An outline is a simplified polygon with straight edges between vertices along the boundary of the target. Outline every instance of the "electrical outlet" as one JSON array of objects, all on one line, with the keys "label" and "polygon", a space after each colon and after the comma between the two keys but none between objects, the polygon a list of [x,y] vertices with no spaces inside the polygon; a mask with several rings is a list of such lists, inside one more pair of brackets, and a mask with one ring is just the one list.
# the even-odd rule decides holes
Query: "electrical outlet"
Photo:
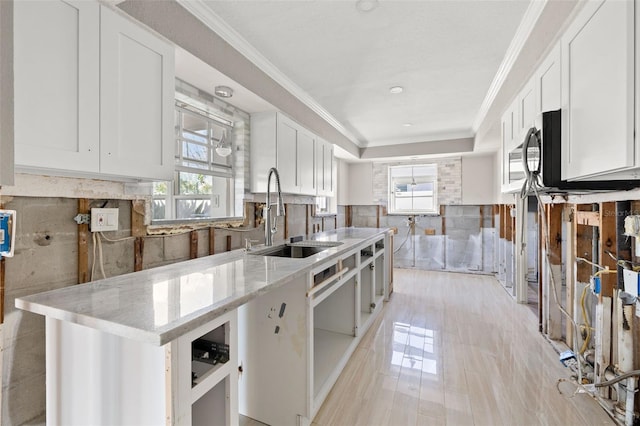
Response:
[{"label": "electrical outlet", "polygon": [[91,232],[115,231],[118,230],[118,218],[119,208],[91,208],[91,223],[90,221]]}]

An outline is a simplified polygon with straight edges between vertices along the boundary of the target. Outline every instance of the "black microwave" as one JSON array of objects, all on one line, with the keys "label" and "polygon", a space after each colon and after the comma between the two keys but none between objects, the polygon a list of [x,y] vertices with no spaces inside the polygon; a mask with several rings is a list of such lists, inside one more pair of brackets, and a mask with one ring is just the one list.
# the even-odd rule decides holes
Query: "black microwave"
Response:
[{"label": "black microwave", "polygon": [[563,192],[570,192],[574,190],[625,190],[640,187],[640,180],[592,180],[570,181],[562,180],[561,175],[562,160],[561,153],[562,132],[561,121],[561,110],[542,112],[542,124],[541,129],[533,127],[528,131],[521,147],[522,168],[524,177],[529,173],[538,177],[537,181],[548,191],[559,190]]}]

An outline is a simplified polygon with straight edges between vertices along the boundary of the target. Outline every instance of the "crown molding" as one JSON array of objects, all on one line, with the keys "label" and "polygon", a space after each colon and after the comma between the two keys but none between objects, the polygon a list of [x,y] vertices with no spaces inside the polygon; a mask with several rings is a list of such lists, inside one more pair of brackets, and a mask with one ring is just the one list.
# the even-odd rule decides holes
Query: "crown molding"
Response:
[{"label": "crown molding", "polygon": [[539,18],[548,2],[548,0],[533,0],[530,3],[516,31],[516,33],[510,44],[499,68],[482,103],[472,127],[475,134],[485,119],[492,104],[514,65]]},{"label": "crown molding", "polygon": [[226,22],[206,5],[205,0],[176,0],[178,4],[202,22],[267,75],[279,84],[352,142],[360,148],[364,145],[334,117],[318,103],[306,92],[292,81]]}]

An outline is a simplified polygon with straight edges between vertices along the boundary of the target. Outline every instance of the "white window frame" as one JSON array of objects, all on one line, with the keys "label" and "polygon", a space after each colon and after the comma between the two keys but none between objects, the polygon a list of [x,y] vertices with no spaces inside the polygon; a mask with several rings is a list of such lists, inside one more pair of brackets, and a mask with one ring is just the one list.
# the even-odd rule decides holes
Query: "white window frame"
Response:
[{"label": "white window frame", "polygon": [[[167,194],[159,195],[153,195],[153,200],[161,200],[165,202],[165,218],[154,218],[154,220],[187,220],[218,219],[222,217],[208,215],[200,217],[181,218],[177,217],[177,203],[182,200],[209,200],[213,206],[220,202],[218,194],[180,194],[180,173],[192,173],[217,178],[229,179],[227,191],[228,197],[226,201],[228,214],[223,217],[234,217],[235,197],[235,177],[233,140],[234,122],[217,116],[180,100],[176,100],[175,113],[178,118],[175,124],[175,167],[174,178],[172,182],[167,182]],[[207,123],[207,142],[201,142],[185,139],[183,135],[183,121],[181,117],[185,114],[191,115]],[[226,133],[226,140],[232,147],[232,153],[226,159],[226,165],[216,160],[215,149],[220,140],[220,135],[212,131],[214,127],[218,129],[222,128]],[[186,143],[190,143],[206,147],[207,151],[207,161],[200,161],[183,157],[183,147]],[[200,167],[189,166],[199,163]]]},{"label": "white window frame", "polygon": [[[439,214],[438,191],[438,183],[437,164],[431,164],[424,164],[389,166],[388,171],[388,210],[389,214]],[[407,195],[402,198],[411,198],[413,208],[413,202],[418,197],[432,198],[433,202],[433,209],[416,209],[414,208],[406,209],[398,208],[396,201],[398,197],[398,193],[395,189],[398,183],[405,183],[407,182],[432,183],[432,195],[429,197],[423,195],[414,197],[413,193]],[[394,171],[400,172],[405,176],[394,176]],[[420,170],[428,170],[420,174]]]}]

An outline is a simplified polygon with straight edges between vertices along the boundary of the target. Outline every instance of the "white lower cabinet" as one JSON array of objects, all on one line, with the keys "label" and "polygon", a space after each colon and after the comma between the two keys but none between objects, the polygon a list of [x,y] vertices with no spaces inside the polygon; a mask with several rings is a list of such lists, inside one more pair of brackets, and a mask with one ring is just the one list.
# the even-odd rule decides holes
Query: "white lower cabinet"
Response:
[{"label": "white lower cabinet", "polygon": [[[128,339],[81,325],[46,317],[46,330],[47,397],[46,405],[48,425],[211,425],[238,425],[237,397],[238,393],[237,314],[235,309],[163,346]],[[227,349],[228,357],[209,358],[203,361],[195,361],[194,341],[201,339],[215,343],[221,354]],[[213,359],[218,359],[214,366]]]},{"label": "white lower cabinet", "polygon": [[17,170],[38,172],[47,171],[57,174],[101,177],[105,175],[124,178],[170,180],[173,175],[173,149],[174,56],[173,46],[115,11],[94,1],[70,1],[53,0],[49,1],[14,1],[14,66],[15,162]]},{"label": "white lower cabinet", "polygon": [[388,264],[385,255],[390,236],[386,235],[347,252],[338,259],[316,265],[306,276],[290,282],[253,300],[239,308],[239,362],[242,367],[239,384],[239,413],[270,425],[309,425],[330,391],[364,334],[383,307],[383,302],[388,296]]}]

